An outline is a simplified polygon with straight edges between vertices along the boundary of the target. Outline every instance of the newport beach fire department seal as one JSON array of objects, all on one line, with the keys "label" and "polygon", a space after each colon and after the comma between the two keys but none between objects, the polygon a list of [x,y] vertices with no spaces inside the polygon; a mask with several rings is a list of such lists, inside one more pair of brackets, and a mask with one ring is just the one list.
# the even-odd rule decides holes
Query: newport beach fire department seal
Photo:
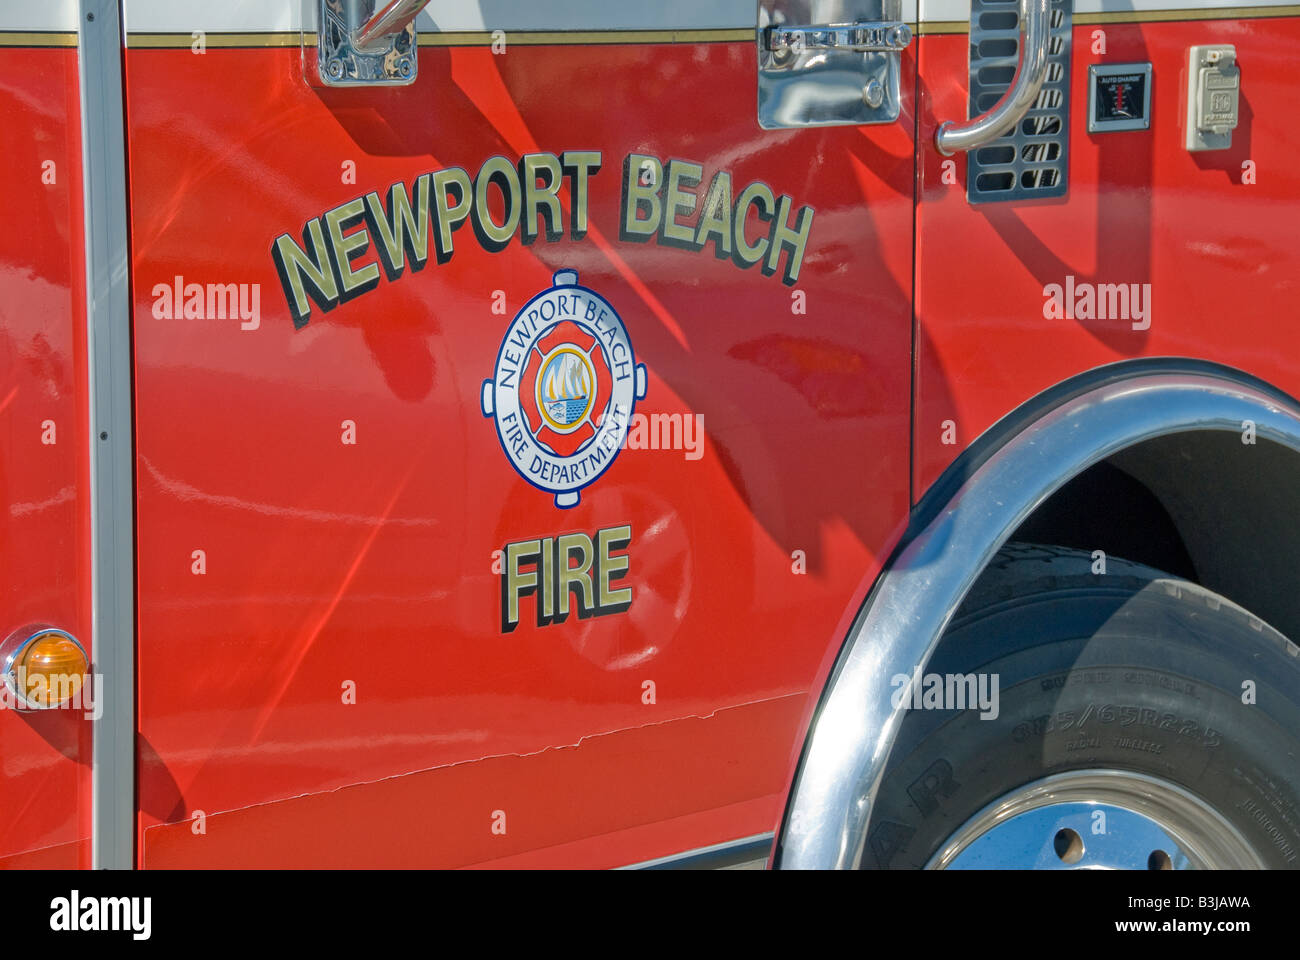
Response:
[{"label": "newport beach fire department seal", "polygon": [[636,362],[624,323],[609,302],[591,290],[577,284],[577,271],[561,270],[554,274],[554,285],[533,297],[516,315],[507,330],[496,360],[493,379],[483,381],[481,400],[483,415],[494,418],[502,449],[518,473],[533,486],[553,494],[557,508],[577,506],[581,491],[609,468],[624,443],[636,401],[646,397],[646,367]]}]

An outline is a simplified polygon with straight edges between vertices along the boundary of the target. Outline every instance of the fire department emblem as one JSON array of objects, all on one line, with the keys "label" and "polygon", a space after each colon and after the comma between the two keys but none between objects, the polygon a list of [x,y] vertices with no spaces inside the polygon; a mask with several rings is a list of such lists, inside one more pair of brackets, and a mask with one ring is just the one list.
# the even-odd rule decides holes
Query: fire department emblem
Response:
[{"label": "fire department emblem", "polygon": [[577,284],[577,271],[563,269],[554,274],[554,285],[531,298],[510,322],[496,360],[493,378],[482,383],[481,405],[484,416],[493,418],[502,448],[515,470],[532,485],[554,495],[556,507],[569,508],[579,504],[580,490],[593,482],[609,468],[625,441],[635,403],[646,395],[645,366],[636,362],[626,328],[614,308],[596,292]]}]

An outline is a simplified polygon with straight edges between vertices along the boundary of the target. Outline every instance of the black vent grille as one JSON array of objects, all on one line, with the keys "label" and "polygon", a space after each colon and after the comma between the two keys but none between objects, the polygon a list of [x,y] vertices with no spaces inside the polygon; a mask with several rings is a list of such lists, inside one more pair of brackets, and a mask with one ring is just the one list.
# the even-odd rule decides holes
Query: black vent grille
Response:
[{"label": "black vent grille", "polygon": [[[1047,77],[1035,104],[1012,132],[968,154],[967,185],[968,202],[979,203],[1064,196],[1067,192],[1072,0],[1050,0],[1051,33]],[[992,108],[1010,87],[1019,59],[1019,0],[971,0],[969,107],[971,118]]]}]

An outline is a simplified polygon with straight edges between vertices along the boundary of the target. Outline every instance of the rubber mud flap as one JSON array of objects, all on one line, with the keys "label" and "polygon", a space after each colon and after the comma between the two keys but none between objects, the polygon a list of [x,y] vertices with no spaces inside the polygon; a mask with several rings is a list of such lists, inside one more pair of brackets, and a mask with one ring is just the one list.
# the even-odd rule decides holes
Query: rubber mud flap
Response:
[{"label": "rubber mud flap", "polygon": [[1124,769],[1162,778],[1198,795],[1238,830],[1269,868],[1300,867],[1300,650],[1267,624],[1219,595],[1147,567],[1108,557],[1105,573],[1094,574],[1092,557],[1076,550],[1016,543],[1005,546],[959,610],[925,674],[989,674],[997,678],[996,709],[908,709],[878,795],[861,861],[864,869],[922,868],[964,822],[998,797],[1050,774],[1083,769]]}]

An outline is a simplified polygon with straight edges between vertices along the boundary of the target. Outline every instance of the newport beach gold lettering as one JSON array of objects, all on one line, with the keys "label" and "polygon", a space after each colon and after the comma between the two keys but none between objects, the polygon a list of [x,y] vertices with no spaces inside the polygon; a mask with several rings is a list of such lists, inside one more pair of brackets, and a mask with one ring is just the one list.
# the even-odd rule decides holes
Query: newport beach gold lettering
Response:
[{"label": "newport beach gold lettering", "polygon": [[[409,269],[419,272],[428,262],[430,239],[439,265],[453,258],[459,229],[469,223],[480,246],[492,252],[504,249],[517,234],[528,245],[540,235],[553,242],[567,235],[578,240],[587,234],[590,178],[602,168],[600,151],[567,151],[561,154],[529,152],[515,163],[501,156],[487,158],[473,177],[462,167],[452,166],[417,177],[411,187],[401,181],[390,186],[383,197],[377,190],[350,200],[307,222],[301,230],[301,242],[287,231],[274,239],[270,250],[295,327],[307,325],[314,307],[324,312],[380,284],[379,264],[390,283]],[[562,218],[562,206],[569,207],[568,224]]]},{"label": "newport beach gold lettering", "polygon": [[802,268],[814,214],[812,206],[800,206],[796,214],[793,198],[777,194],[761,180],[748,184],[735,196],[730,172],[717,170],[704,188],[704,167],[690,161],[671,159],[665,164],[658,157],[633,153],[625,159],[621,211],[620,238],[626,241],[646,242],[653,238],[660,244],[698,252],[711,244],[718,259],[730,259],[742,269],[759,265],[765,276],[780,272],[783,283],[794,286]]},{"label": "newport beach gold lettering", "polygon": [[[527,153],[514,162],[503,156],[487,157],[473,175],[461,166],[450,166],[352,198],[307,221],[297,233],[282,233],[271,242],[271,254],[295,328],[305,327],[316,309],[322,313],[410,272],[420,272],[431,258],[438,264],[448,263],[470,234],[488,252],[502,251],[517,237],[522,244],[584,239],[590,227],[590,182],[603,166],[599,150],[573,150],[560,153]],[[758,180],[737,189],[728,171],[706,172],[701,163],[632,153],[624,160],[618,235],[623,242],[649,242],[696,252],[711,246],[717,259],[729,259],[743,270],[756,266],[767,276],[779,274],[786,285],[796,284],[807,252],[814,211]]]}]

